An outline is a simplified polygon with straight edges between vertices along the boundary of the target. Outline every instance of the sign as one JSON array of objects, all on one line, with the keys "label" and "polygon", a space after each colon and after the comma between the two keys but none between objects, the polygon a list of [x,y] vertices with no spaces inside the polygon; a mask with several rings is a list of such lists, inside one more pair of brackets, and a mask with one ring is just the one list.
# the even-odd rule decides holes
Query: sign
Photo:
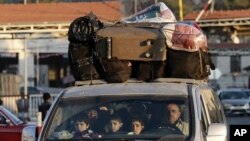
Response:
[{"label": "sign", "polygon": [[220,78],[222,74],[220,70],[217,68],[215,70],[211,70],[211,74],[209,75],[209,79],[219,79]]}]

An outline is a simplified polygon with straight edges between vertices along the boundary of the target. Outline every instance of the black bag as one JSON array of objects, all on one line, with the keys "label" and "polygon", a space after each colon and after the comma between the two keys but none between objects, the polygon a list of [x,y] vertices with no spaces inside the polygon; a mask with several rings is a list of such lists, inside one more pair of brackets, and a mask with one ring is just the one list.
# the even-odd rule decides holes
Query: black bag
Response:
[{"label": "black bag", "polygon": [[139,80],[146,81],[148,82],[158,78],[163,78],[164,76],[165,67],[166,63],[165,61],[152,61],[148,62],[142,61],[133,61],[132,64],[132,73],[131,77],[136,78]]},{"label": "black bag", "polygon": [[109,59],[104,58],[100,58],[100,63],[102,64],[103,68],[103,75],[104,80],[110,83],[119,83],[127,81],[130,78],[131,74],[131,65],[130,61],[123,60],[119,60],[115,58]]},{"label": "black bag", "polygon": [[94,61],[94,44],[94,35],[97,30],[103,26],[103,25],[97,18],[94,14],[91,13],[86,16],[77,18],[71,23],[68,32],[68,40],[70,41],[68,51],[69,65],[70,63],[71,70],[74,76],[77,81],[84,80],[96,79],[99,78],[99,75],[96,69],[97,68],[99,64]]},{"label": "black bag", "polygon": [[181,78],[201,79],[206,79],[210,73],[210,68],[213,69],[214,69],[214,65],[212,63],[209,55],[208,52],[205,52],[200,49],[199,51],[193,52],[189,52],[177,50],[175,50],[168,48],[167,52],[167,56],[168,58],[166,62],[167,62],[166,69],[165,68],[166,76],[166,77]]},{"label": "black bag", "polygon": [[86,46],[89,46],[82,43],[72,43],[72,41],[69,45],[68,52],[68,56],[69,62],[73,75],[77,81],[84,80],[96,79],[99,78],[99,75],[96,70],[96,66],[94,62],[93,63],[93,58],[91,54],[90,53],[89,48]]},{"label": "black bag", "polygon": [[97,18],[93,13],[90,13],[86,16],[77,18],[70,24],[68,32],[68,40],[71,42],[86,42],[92,38],[94,33],[99,29],[103,27],[103,23],[99,20]]}]

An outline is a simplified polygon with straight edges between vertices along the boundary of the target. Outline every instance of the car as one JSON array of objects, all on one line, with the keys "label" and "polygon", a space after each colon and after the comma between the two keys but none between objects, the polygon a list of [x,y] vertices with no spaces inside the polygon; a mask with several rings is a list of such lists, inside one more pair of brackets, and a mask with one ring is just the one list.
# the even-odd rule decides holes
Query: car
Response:
[{"label": "car", "polygon": [[[211,141],[227,141],[227,125],[224,113],[223,108],[218,97],[208,85],[204,82],[188,79],[178,79],[162,78],[151,82],[128,81],[125,83],[107,83],[95,80],[84,82],[82,86],[76,86],[68,88],[62,91],[52,105],[44,121],[43,126],[38,138],[36,136],[32,137],[40,141],[67,140],[82,140],[93,140],[96,138],[100,140],[177,140],[182,141],[186,140],[193,141],[198,141],[202,140]],[[180,116],[183,122],[187,123],[188,126],[186,134],[174,126],[170,126],[162,123],[166,121],[168,113],[166,110],[166,105],[170,103],[177,103],[181,112]],[[93,130],[87,133],[94,133],[94,136],[81,136],[81,138],[75,138],[75,130],[78,117],[88,117],[89,119],[90,126]],[[130,125],[132,117],[143,117],[145,126],[144,131],[139,135],[130,134]],[[119,115],[122,122],[123,128],[122,132],[109,133],[109,116]],[[29,135],[23,134],[23,138],[25,138]]]},{"label": "car", "polygon": [[247,94],[250,99],[250,89],[244,89],[244,90]]},{"label": "car", "polygon": [[225,112],[226,115],[235,115],[244,114],[246,115],[250,113],[250,107],[249,103],[250,101],[249,96],[246,91],[245,89],[241,88],[226,88],[218,91],[218,95],[223,105]]},{"label": "car", "polygon": [[37,127],[32,123],[25,123],[9,111],[9,110],[2,106],[0,106],[0,140],[3,141],[21,141],[24,128],[32,128],[33,126],[33,129]]},{"label": "car", "polygon": [[[43,89],[44,88],[33,86],[28,86],[27,88],[27,92],[29,95],[32,94],[42,94],[46,92],[48,92]],[[24,87],[20,87],[20,94],[23,95],[24,93]]]}]

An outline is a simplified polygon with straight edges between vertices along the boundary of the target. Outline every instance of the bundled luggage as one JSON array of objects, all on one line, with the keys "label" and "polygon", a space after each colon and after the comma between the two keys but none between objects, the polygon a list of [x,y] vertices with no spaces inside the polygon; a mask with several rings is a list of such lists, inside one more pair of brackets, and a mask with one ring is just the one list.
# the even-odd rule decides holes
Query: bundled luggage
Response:
[{"label": "bundled luggage", "polygon": [[165,41],[166,39],[164,35],[160,30],[162,26],[161,24],[125,24],[119,23],[114,25],[102,28],[96,32],[96,43],[95,50],[98,56],[106,58],[116,58],[119,60],[127,60],[131,61],[133,67],[131,68],[134,70],[131,77],[137,78],[137,79],[145,81],[149,81],[164,76],[164,71],[160,72],[155,68],[160,68],[164,69],[167,52],[166,44]]},{"label": "bundled luggage", "polygon": [[[68,53],[70,66],[76,80],[103,79],[110,83],[118,83],[127,81],[130,78],[135,78],[144,81],[151,81],[157,78],[165,77],[180,78],[206,79],[210,73],[210,68],[214,69],[211,59],[208,52],[206,36],[202,32],[200,29],[193,25],[185,23],[170,22],[168,23],[153,23],[149,22],[145,23],[138,23],[131,20],[137,16],[125,20],[130,21],[126,23],[117,23],[112,25],[106,26],[92,14],[78,18],[71,23],[68,33],[69,47]],[[164,11],[169,13],[167,8],[160,9],[161,4],[138,13],[141,14],[148,14],[147,10],[151,11],[155,9],[164,13]],[[170,12],[172,22],[175,19]]]},{"label": "bundled luggage", "polygon": [[93,55],[93,50],[92,46],[94,45],[94,41],[93,36],[97,30],[103,26],[102,24],[97,18],[94,14],[90,13],[89,15],[82,17],[76,18],[70,25],[68,32],[68,39],[70,43],[69,42],[68,54],[69,62],[73,75],[77,81],[84,80],[96,79],[100,78],[96,68],[98,64],[98,62],[97,64]]},{"label": "bundled luggage", "polygon": [[214,69],[214,68],[209,55],[207,45],[207,41],[206,36],[202,33],[200,29],[199,29],[193,25],[191,25],[183,23],[177,23],[175,24],[168,24],[163,27],[162,30],[166,37],[166,43],[168,47],[167,53],[166,70],[166,77],[183,78],[203,79],[207,77],[210,73],[210,68]]}]

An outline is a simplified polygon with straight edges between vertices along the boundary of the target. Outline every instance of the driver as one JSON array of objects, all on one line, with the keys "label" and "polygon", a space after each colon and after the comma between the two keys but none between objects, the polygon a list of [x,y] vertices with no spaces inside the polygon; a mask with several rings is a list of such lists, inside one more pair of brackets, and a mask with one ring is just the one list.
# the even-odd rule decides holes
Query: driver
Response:
[{"label": "driver", "polygon": [[166,108],[168,117],[167,120],[167,124],[169,124],[177,127],[183,134],[187,136],[189,133],[189,124],[186,122],[182,121],[180,117],[181,115],[181,113],[179,105],[175,103],[170,103],[168,104],[167,104]]}]

